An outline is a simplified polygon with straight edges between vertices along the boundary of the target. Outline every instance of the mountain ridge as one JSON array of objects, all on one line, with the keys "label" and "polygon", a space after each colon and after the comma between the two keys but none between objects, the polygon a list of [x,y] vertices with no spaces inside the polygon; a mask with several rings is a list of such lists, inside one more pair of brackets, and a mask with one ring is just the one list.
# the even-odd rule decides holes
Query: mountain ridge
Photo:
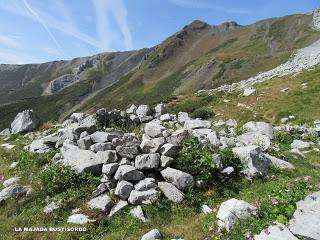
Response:
[{"label": "mountain ridge", "polygon": [[[309,45],[320,38],[320,33],[312,28],[313,15],[298,14],[262,20],[250,25],[242,26],[234,22],[226,22],[219,25],[210,25],[205,22],[198,20],[193,21],[155,47],[135,51],[108,53],[103,53],[88,57],[76,58],[70,61],[57,61],[35,65],[0,65],[0,81],[2,85],[0,91],[1,113],[0,117],[4,119],[3,128],[16,112],[12,110],[21,111],[22,106],[35,109],[47,120],[63,119],[71,109],[75,111],[79,110],[90,111],[100,107],[125,107],[130,103],[153,103],[165,100],[172,95],[189,94],[201,89],[211,89],[226,84],[231,84],[254,76],[260,72],[267,71],[287,61],[295,50]],[[50,85],[57,86],[57,92],[53,86],[54,94],[44,93]],[[79,79],[67,79],[77,73],[81,68]],[[42,101],[46,102],[50,109],[43,109]],[[92,61],[89,68],[85,68],[86,61]]]}]

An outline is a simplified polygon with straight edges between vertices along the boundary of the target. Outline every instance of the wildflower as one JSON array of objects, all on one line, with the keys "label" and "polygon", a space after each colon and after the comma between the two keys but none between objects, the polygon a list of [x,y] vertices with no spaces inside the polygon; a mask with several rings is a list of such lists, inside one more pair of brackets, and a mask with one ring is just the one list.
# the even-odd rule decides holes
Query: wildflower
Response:
[{"label": "wildflower", "polygon": [[213,234],[214,232],[214,226],[210,225],[209,228],[209,232]]},{"label": "wildflower", "polygon": [[277,205],[279,203],[277,199],[273,198],[272,197],[271,201],[273,205]]},{"label": "wildflower", "polygon": [[2,175],[0,175],[0,180],[3,180],[4,178],[4,176]]},{"label": "wildflower", "polygon": [[246,240],[253,240],[253,236],[251,232],[249,231],[250,232],[246,232],[244,236]]},{"label": "wildflower", "polygon": [[310,176],[305,176],[304,179],[305,181],[309,181],[312,177]]}]

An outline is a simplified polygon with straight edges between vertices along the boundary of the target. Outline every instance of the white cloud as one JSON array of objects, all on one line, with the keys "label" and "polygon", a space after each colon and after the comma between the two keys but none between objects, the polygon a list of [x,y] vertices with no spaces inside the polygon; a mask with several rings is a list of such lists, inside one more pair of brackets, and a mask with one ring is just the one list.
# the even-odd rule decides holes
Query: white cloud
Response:
[{"label": "white cloud", "polygon": [[226,7],[219,6],[212,1],[209,3],[193,0],[170,0],[168,1],[178,6],[186,8],[208,9],[222,12],[228,13],[243,14],[250,14],[251,12],[247,10],[238,8],[234,8]]},{"label": "white cloud", "polygon": [[19,42],[15,36],[10,36],[0,35],[0,45],[3,45],[9,47],[18,49],[22,48],[22,46],[20,42]]}]

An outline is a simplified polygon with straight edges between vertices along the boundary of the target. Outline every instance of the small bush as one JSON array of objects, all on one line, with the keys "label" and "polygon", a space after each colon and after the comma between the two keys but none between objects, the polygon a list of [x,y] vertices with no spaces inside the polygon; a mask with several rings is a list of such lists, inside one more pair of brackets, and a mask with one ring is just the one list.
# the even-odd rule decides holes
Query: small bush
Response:
[{"label": "small bush", "polygon": [[203,108],[199,108],[194,111],[191,115],[192,118],[195,118],[208,119],[214,116],[215,114],[211,109],[206,107],[201,107]]},{"label": "small bush", "polygon": [[215,164],[213,160],[212,153],[208,147],[201,144],[196,138],[192,138],[186,140],[182,142],[179,154],[177,158],[176,165],[177,168],[188,173],[192,175],[197,179],[206,181],[212,178],[212,174],[216,168]]},{"label": "small bush", "polygon": [[231,148],[226,148],[222,149],[218,149],[216,152],[221,156],[222,162],[223,167],[228,167],[230,166],[234,168],[234,174],[238,174],[237,175],[242,171],[244,167],[242,163],[241,162],[240,158],[239,158],[233,153]]},{"label": "small bush", "polygon": [[42,186],[42,194],[51,196],[65,191],[71,188],[78,188],[80,185],[95,182],[96,180],[91,174],[85,173],[78,174],[69,167],[59,163],[51,165],[40,174],[40,179]]}]

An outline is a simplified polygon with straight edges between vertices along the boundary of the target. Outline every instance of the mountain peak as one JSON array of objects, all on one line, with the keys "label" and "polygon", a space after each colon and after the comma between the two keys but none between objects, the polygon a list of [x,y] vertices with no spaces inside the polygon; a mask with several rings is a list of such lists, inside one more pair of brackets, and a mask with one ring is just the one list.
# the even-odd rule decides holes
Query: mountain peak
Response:
[{"label": "mountain peak", "polygon": [[187,30],[200,30],[204,29],[208,27],[209,27],[211,26],[207,23],[203,21],[199,20],[194,20],[194,21],[187,25],[182,29]]},{"label": "mountain peak", "polygon": [[242,26],[237,23],[238,22],[232,21],[228,22],[230,21],[226,22],[225,22],[217,26],[220,29],[218,30],[224,31],[228,31],[236,29],[240,27]]}]

